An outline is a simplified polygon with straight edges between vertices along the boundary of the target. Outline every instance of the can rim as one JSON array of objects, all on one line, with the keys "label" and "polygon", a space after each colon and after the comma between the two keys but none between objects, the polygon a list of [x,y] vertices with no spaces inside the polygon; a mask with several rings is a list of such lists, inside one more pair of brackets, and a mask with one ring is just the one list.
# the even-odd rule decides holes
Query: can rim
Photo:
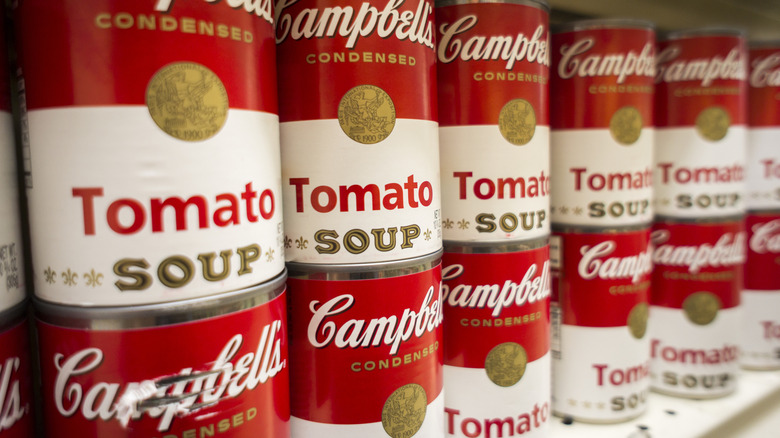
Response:
[{"label": "can rim", "polygon": [[247,288],[226,292],[222,294],[187,299],[179,301],[129,306],[81,307],[48,302],[35,297],[32,299],[37,319],[46,323],[77,329],[81,328],[113,330],[132,328],[153,327],[177,324],[220,316],[252,308],[270,301],[284,293],[287,274],[283,272],[270,280]]},{"label": "can rim", "polygon": [[728,37],[746,38],[748,33],[745,29],[737,27],[727,26],[710,26],[698,28],[684,29],[674,30],[663,33],[657,37],[659,41],[669,41],[697,37],[717,36]]},{"label": "can rim", "polygon": [[440,263],[443,252],[442,248],[435,252],[427,255],[394,261],[374,263],[337,264],[318,264],[291,262],[286,264],[289,277],[295,279],[324,280],[332,281],[337,280],[364,280],[396,277],[423,272],[431,269]]},{"label": "can rim", "polygon": [[654,221],[642,223],[641,224],[619,225],[608,227],[593,225],[580,225],[558,224],[552,224],[551,230],[552,234],[559,233],[598,234],[617,234],[621,233],[648,230],[652,228]]},{"label": "can rim", "polygon": [[768,40],[752,40],[748,42],[749,49],[765,49],[776,48],[780,51],[780,39],[772,39]]},{"label": "can rim", "polygon": [[612,18],[608,18],[586,19],[557,24],[554,28],[552,33],[558,33],[596,29],[634,29],[655,31],[655,24],[648,20],[629,18],[621,18],[616,17]]},{"label": "can rim", "polygon": [[489,242],[467,241],[444,241],[444,249],[445,253],[473,254],[487,254],[512,253],[539,249],[549,245],[549,235],[532,240],[518,241],[495,241]]},{"label": "can rim", "polygon": [[435,7],[445,7],[472,4],[511,4],[529,6],[538,8],[550,14],[550,5],[548,0],[435,0],[434,3]]},{"label": "can rim", "polygon": [[741,221],[745,220],[747,214],[737,214],[735,215],[708,217],[693,217],[689,218],[676,216],[656,215],[654,220],[654,224],[660,223],[673,224],[708,224],[729,223]]},{"label": "can rim", "polygon": [[24,319],[23,316],[27,309],[28,303],[28,299],[23,299],[22,301],[0,312],[0,332],[4,331],[17,325]]}]

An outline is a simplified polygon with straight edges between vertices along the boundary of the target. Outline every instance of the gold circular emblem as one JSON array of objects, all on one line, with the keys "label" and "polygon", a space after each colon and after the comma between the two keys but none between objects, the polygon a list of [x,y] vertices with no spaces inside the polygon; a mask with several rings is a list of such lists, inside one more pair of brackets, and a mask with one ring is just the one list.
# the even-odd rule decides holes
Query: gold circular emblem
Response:
[{"label": "gold circular emblem", "polygon": [[631,335],[637,339],[641,339],[645,336],[646,332],[649,312],[647,303],[639,303],[633,307],[628,316],[627,324]]},{"label": "gold circular emblem", "polygon": [[214,136],[225,124],[228,108],[228,99],[225,86],[216,74],[203,65],[191,62],[178,62],[169,64],[158,70],[148,83],[146,94],[146,103],[150,114],[155,123],[166,133],[178,139],[188,141],[202,141]]},{"label": "gold circular emblem", "polygon": [[346,92],[339,103],[338,110],[338,117],[341,128],[346,135],[358,143],[367,144],[374,144],[382,141],[389,136],[394,128],[396,120],[396,111],[393,102],[388,93],[378,87],[371,85],[359,85]]},{"label": "gold circular emblem", "polygon": [[617,110],[613,115],[610,121],[610,132],[613,138],[619,143],[623,145],[630,145],[634,143],[639,139],[643,125],[642,117],[638,109],[632,106],[626,106]]},{"label": "gold circular emblem", "polygon": [[730,118],[727,112],[722,107],[709,107],[700,112],[696,120],[696,126],[700,135],[706,139],[712,141],[718,141],[724,138],[728,131],[730,124]]},{"label": "gold circular emblem", "polygon": [[720,298],[709,292],[697,292],[692,294],[683,301],[683,309],[688,319],[695,324],[700,325],[708,325],[716,318],[717,314],[721,307]]},{"label": "gold circular emblem", "polygon": [[530,142],[533,137],[535,132],[536,122],[535,112],[533,106],[527,101],[523,99],[513,99],[504,105],[500,112],[498,121],[499,129],[503,137],[509,142],[514,145],[521,146]]},{"label": "gold circular emblem", "polygon": [[503,387],[510,387],[520,381],[524,374],[527,363],[527,356],[526,352],[522,346],[513,342],[507,342],[498,345],[491,349],[485,360],[485,368],[489,379],[498,386]]},{"label": "gold circular emblem", "polygon": [[408,438],[413,436],[422,426],[425,416],[427,408],[427,395],[423,387],[418,384],[411,383],[403,386],[395,390],[386,400],[382,410],[382,424],[385,431],[391,438]]}]

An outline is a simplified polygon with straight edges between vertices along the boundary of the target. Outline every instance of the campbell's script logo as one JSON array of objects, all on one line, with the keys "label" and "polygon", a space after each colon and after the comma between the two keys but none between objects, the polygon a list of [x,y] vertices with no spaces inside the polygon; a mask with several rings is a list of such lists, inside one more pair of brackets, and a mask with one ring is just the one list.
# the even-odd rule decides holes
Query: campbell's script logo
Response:
[{"label": "campbell's script logo", "polygon": [[616,241],[605,241],[593,246],[586,245],[579,248],[582,257],[578,265],[578,272],[581,278],[588,280],[596,278],[607,280],[631,279],[632,283],[636,284],[646,275],[650,273],[653,267],[652,258],[652,247],[648,247],[647,251],[624,257],[609,257],[617,247]]},{"label": "campbell's script logo", "polygon": [[0,433],[9,429],[26,415],[29,410],[29,405],[23,402],[21,398],[20,383],[18,379],[14,379],[15,374],[19,369],[21,362],[20,357],[8,357],[0,368]]},{"label": "campbell's script logo", "polygon": [[594,38],[585,38],[570,45],[566,43],[560,47],[561,59],[558,65],[558,75],[563,79],[569,79],[575,76],[582,77],[595,77],[616,76],[618,85],[624,83],[628,76],[647,76],[651,77],[655,76],[654,55],[654,47],[652,43],[647,43],[640,52],[632,50],[621,53],[609,53],[603,54],[589,53],[596,44]]},{"label": "campbell's script logo", "polygon": [[143,415],[159,419],[157,430],[161,432],[169,430],[175,417],[180,417],[205,406],[215,404],[225,399],[237,397],[246,390],[253,390],[273,377],[286,367],[286,358],[282,357],[281,321],[277,320],[264,326],[256,350],[236,357],[244,342],[242,334],[236,334],[226,343],[209,369],[195,372],[193,367],[185,367],[176,374],[157,379],[128,383],[120,394],[123,383],[101,381],[101,376],[95,377],[96,382],[89,387],[83,387],[78,378],[93,372],[100,374],[100,367],[120,368],[120,364],[110,365],[110,361],[120,358],[106,358],[101,348],[86,348],[68,356],[58,353],[54,355],[54,362],[57,372],[54,388],[54,399],[57,411],[63,416],[70,417],[78,412],[89,421],[99,419],[105,421],[115,418],[126,427],[131,420],[139,420]]},{"label": "campbell's script logo", "polygon": [[478,22],[478,18],[474,15],[467,15],[452,23],[444,23],[439,26],[441,35],[438,46],[438,60],[443,63],[449,63],[459,58],[463,61],[480,61],[497,60],[506,61],[506,69],[511,70],[516,63],[525,60],[530,63],[537,63],[549,67],[548,40],[544,25],[539,25],[531,35],[520,33],[513,35],[475,35],[464,38],[458,37],[474,27]]},{"label": "campbell's script logo", "polygon": [[[549,261],[545,261],[540,271],[538,263],[529,266],[519,284],[511,280],[505,280],[503,284],[459,284],[450,290],[449,285],[443,285],[443,299],[449,306],[464,308],[489,308],[493,317],[499,317],[504,308],[512,306],[521,306],[534,303],[547,298],[551,295]],[[453,264],[443,268],[442,273],[444,281],[456,279],[465,272],[465,267],[461,264]]]},{"label": "campbell's script logo", "polygon": [[[242,9],[248,13],[253,14],[273,24],[273,18],[272,11],[273,5],[272,0],[224,0],[224,3],[229,7],[236,10]],[[154,10],[160,12],[170,12],[174,4],[175,0],[157,0]],[[223,2],[223,0],[203,0],[208,3],[215,4]]]},{"label": "campbell's script logo", "polygon": [[763,58],[754,59],[752,63],[752,70],[750,76],[750,85],[755,88],[772,87],[780,86],[780,68],[776,68],[780,65],[780,51]]},{"label": "campbell's script logo", "polygon": [[350,294],[342,294],[322,303],[318,301],[311,301],[309,308],[313,314],[308,326],[307,334],[310,344],[316,348],[325,348],[332,344],[339,349],[351,348],[353,349],[385,346],[390,346],[390,355],[395,355],[399,350],[402,343],[414,337],[421,338],[425,333],[434,331],[441,323],[443,317],[440,292],[435,295],[434,286],[430,286],[418,310],[406,308],[398,315],[383,316],[369,320],[353,318],[337,323],[334,318],[347,313],[355,305],[355,297]]},{"label": "campbell's script logo", "polygon": [[652,261],[657,265],[674,266],[687,266],[690,273],[696,274],[703,268],[732,267],[744,263],[746,258],[746,232],[732,233],[728,232],[721,235],[715,244],[705,243],[698,245],[681,246],[665,243],[669,240],[671,233],[667,230],[657,230],[651,233],[651,240],[655,248]]},{"label": "campbell's script logo", "polygon": [[780,219],[776,219],[769,222],[756,224],[752,228],[753,235],[752,233],[749,244],[752,251],[759,254],[770,253],[780,253]]},{"label": "campbell's script logo", "polygon": [[700,81],[703,87],[711,86],[714,80],[745,80],[747,76],[746,63],[739,48],[735,47],[724,57],[716,55],[709,58],[677,59],[682,51],[678,45],[672,45],[661,51],[657,57],[657,64],[656,83],[665,82],[670,83],[684,81]]},{"label": "campbell's script logo", "polygon": [[347,39],[345,48],[353,50],[360,38],[370,37],[373,33],[384,40],[394,35],[398,40],[421,44],[432,49],[434,48],[434,38],[432,20],[428,20],[433,12],[432,2],[419,0],[415,10],[398,10],[407,0],[389,0],[381,9],[365,1],[357,8],[350,6],[336,6],[320,8],[303,8],[294,16],[287,10],[299,0],[279,0],[276,6],[276,42],[281,43],[289,37],[296,41],[302,39],[343,37]]}]

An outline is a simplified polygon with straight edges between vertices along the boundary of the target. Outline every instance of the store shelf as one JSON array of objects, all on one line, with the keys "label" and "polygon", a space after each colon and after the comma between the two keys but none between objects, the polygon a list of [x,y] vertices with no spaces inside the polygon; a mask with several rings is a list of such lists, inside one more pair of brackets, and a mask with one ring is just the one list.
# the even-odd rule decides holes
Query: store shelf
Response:
[{"label": "store shelf", "polygon": [[[759,438],[780,436],[780,417],[777,413],[780,408],[780,371],[765,372],[751,371],[741,371],[738,390],[730,396],[712,400],[694,400],[672,397],[654,393],[650,395],[647,412],[640,417],[629,422],[609,425],[595,425],[576,422],[568,425],[563,423],[562,419],[554,417],[551,434],[555,438],[717,438],[722,437]],[[770,435],[765,431],[773,431]]]}]

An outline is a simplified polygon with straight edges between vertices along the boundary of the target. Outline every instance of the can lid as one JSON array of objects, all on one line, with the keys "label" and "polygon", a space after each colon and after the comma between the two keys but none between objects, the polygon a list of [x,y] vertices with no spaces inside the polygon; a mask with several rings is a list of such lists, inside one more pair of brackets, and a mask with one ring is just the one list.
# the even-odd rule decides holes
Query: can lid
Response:
[{"label": "can lid", "polygon": [[285,289],[287,275],[285,270],[273,279],[255,286],[215,295],[171,302],[132,306],[92,307],[85,307],[56,304],[34,298],[33,303],[37,318],[47,323],[77,329],[113,330],[171,325],[220,316],[252,308],[272,300],[282,294]]},{"label": "can lid", "polygon": [[626,29],[655,30],[655,26],[653,22],[647,20],[628,18],[600,18],[598,19],[590,19],[578,20],[557,24],[552,28],[553,33],[558,33],[589,30],[596,29]]},{"label": "can lid", "polygon": [[375,263],[343,264],[317,264],[289,262],[286,265],[290,278],[300,279],[336,281],[341,280],[364,280],[396,277],[423,272],[431,269],[440,263],[443,251],[442,248],[434,253],[418,257],[395,261]]},{"label": "can lid", "polygon": [[435,0],[435,7],[444,7],[460,5],[475,4],[509,4],[522,5],[536,7],[550,13],[550,6],[548,0]]},{"label": "can lid", "polygon": [[658,37],[658,41],[665,41],[682,39],[687,38],[714,36],[745,38],[747,37],[747,31],[744,29],[736,27],[724,26],[708,26],[700,28],[675,30],[661,33]]}]

